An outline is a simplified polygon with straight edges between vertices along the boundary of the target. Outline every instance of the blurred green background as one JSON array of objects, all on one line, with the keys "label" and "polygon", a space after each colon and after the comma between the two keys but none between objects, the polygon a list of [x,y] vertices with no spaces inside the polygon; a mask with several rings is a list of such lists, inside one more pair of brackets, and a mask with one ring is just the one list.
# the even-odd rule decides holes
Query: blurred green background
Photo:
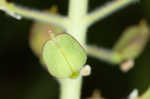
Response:
[{"label": "blurred green background", "polygon": [[[47,72],[40,64],[36,56],[32,52],[29,46],[29,40],[28,42],[30,29],[33,21],[27,19],[23,19],[19,21],[5,14],[4,12],[0,11],[0,72],[0,99],[58,99],[59,95],[59,86],[56,80],[52,77]],[[118,66],[112,65],[96,59],[89,57],[87,63],[92,66],[92,72],[91,76],[84,78],[84,82],[82,90],[82,99],[91,95],[94,89],[99,89],[104,97],[108,99],[125,99],[128,94],[135,88],[139,89],[140,94],[147,89],[150,85],[150,43],[148,43],[143,53],[136,59],[135,63],[135,67],[127,73],[123,73],[120,71]],[[131,25],[137,24],[143,18],[150,22],[150,0],[140,0],[140,2],[131,5],[123,9],[96,23],[91,27],[89,28],[88,33],[88,43],[91,44],[96,45],[110,49],[112,48],[114,43],[119,39],[119,37],[124,29]],[[37,9],[41,10],[49,8],[53,5],[58,4],[59,12],[64,15],[67,15],[68,0],[9,0],[10,2],[14,2],[20,5],[33,9]],[[89,5],[89,12],[98,7],[98,6],[102,6],[112,0],[90,0]]]}]

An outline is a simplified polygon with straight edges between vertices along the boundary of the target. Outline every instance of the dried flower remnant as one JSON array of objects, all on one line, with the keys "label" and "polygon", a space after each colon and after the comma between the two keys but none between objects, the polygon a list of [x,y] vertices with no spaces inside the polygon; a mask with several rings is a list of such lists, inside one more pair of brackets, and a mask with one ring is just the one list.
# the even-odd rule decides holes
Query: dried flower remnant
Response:
[{"label": "dried flower remnant", "polygon": [[127,72],[131,69],[133,68],[134,64],[134,60],[128,60],[124,62],[122,64],[121,62],[120,68],[123,72]]},{"label": "dried flower remnant", "polygon": [[83,76],[89,76],[91,73],[91,66],[90,65],[86,65],[81,69],[80,74]]}]

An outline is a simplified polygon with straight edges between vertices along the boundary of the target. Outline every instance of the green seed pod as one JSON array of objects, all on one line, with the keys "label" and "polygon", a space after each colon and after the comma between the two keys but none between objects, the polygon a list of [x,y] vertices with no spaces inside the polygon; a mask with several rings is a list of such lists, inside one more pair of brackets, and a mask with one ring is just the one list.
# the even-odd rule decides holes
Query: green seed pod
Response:
[{"label": "green seed pod", "polygon": [[86,54],[84,50],[78,42],[71,36],[69,34],[63,33],[64,34],[55,35],[57,36],[51,35],[53,36],[51,40],[47,41],[43,47],[43,60],[48,69],[49,72],[54,76],[58,78],[72,78],[77,77],[80,72],[80,70],[85,63],[87,59],[87,58]]},{"label": "green seed pod", "polygon": [[149,38],[149,28],[145,20],[142,20],[139,25],[135,26],[132,26],[126,29],[120,39],[115,45],[114,50],[113,48],[114,52],[115,52],[119,55],[120,55],[121,62],[122,61],[130,59],[135,59],[143,50]]}]

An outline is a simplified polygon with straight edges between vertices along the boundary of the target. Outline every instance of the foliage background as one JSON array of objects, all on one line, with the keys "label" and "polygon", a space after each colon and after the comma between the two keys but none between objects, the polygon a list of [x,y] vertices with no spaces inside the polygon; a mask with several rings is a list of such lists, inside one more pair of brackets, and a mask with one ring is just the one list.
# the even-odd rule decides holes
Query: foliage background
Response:
[{"label": "foliage background", "polygon": [[[5,12],[0,11],[0,72],[0,99],[58,99],[58,95],[59,89],[58,84],[54,78],[49,75],[43,67],[39,64],[38,60],[35,56],[30,49],[29,44],[29,34],[32,23],[31,20],[24,19],[20,21],[16,20],[9,16],[4,13]],[[141,93],[150,86],[150,60],[149,62],[150,56],[150,41],[143,53],[136,59],[136,63],[134,68],[127,73],[122,73],[117,66],[106,63],[90,57],[88,58],[88,62],[92,67],[92,75],[88,77],[84,78],[84,82],[82,92],[82,98],[90,96],[94,89],[99,89],[104,97],[107,97],[107,99],[124,99],[134,88],[138,88]],[[88,29],[88,43],[100,46],[111,49],[121,34],[124,29],[131,25],[137,24],[141,19],[145,18],[149,23],[150,19],[150,0],[142,0],[139,3],[129,6],[102,20],[98,22]],[[20,5],[33,9],[37,9],[41,10],[49,8],[56,3],[59,7],[60,14],[67,15],[68,0],[8,0],[14,2]],[[111,0],[90,0],[89,12],[99,6],[102,6]]]}]

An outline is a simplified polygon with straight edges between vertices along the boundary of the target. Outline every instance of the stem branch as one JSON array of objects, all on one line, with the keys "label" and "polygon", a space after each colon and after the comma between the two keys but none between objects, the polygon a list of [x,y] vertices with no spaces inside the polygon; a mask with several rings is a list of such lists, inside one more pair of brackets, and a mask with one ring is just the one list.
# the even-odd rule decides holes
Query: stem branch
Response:
[{"label": "stem branch", "polygon": [[89,25],[89,26],[97,21],[102,19],[106,17],[114,12],[115,12],[120,9],[128,5],[137,1],[138,0],[113,0],[112,2],[108,3],[106,4],[108,5],[104,5],[104,6],[99,8],[86,16],[85,21],[85,23]]},{"label": "stem branch", "polygon": [[105,49],[96,47],[94,46],[87,46],[86,49],[88,55],[102,60],[113,64],[117,64],[121,62],[120,58],[117,54],[110,50]]},{"label": "stem branch", "polygon": [[18,6],[13,4],[14,3],[9,3],[5,2],[5,4],[4,2],[2,6],[2,4],[0,5],[1,9],[2,10],[6,12],[7,14],[12,15],[14,16],[12,17],[18,16],[27,18],[32,19],[38,21],[40,21],[52,24],[58,25],[64,28],[65,28],[68,21],[67,18],[59,15],[48,14],[43,12],[39,11],[32,10],[21,7]]}]

